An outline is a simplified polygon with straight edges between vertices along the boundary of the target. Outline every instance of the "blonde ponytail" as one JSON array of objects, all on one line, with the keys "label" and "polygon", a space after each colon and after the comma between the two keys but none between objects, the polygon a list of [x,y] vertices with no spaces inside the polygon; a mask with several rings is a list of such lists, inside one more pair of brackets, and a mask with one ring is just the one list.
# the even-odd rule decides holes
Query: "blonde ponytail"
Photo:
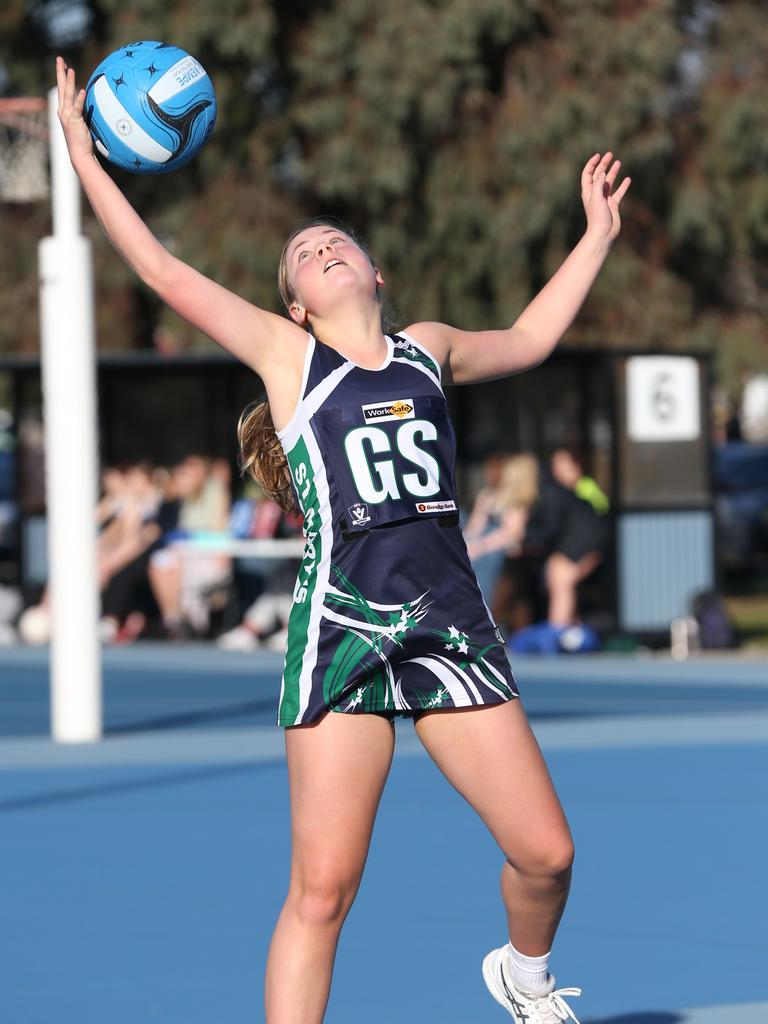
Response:
[{"label": "blonde ponytail", "polygon": [[296,506],[291,487],[290,472],[286,458],[274,427],[268,402],[264,400],[250,404],[241,415],[237,429],[240,452],[240,466],[242,475],[250,475],[268,496],[287,512],[296,511]]}]

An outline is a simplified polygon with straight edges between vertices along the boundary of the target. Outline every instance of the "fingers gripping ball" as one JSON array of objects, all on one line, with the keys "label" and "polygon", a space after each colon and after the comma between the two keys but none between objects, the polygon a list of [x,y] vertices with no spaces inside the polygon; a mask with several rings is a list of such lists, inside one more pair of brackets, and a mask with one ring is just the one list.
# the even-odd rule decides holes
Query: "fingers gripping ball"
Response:
[{"label": "fingers gripping ball", "polygon": [[143,174],[165,173],[184,165],[201,149],[213,129],[217,110],[215,94],[209,77],[199,62],[180,48],[156,41],[141,41],[128,44],[108,56],[94,71],[87,85],[84,114],[98,152],[116,165],[133,172]]}]

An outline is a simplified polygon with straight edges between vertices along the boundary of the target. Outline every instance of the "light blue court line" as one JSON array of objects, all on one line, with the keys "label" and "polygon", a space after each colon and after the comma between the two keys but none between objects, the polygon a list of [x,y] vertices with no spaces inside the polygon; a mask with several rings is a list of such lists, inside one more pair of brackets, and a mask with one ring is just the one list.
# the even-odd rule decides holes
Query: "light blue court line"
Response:
[{"label": "light blue court line", "polygon": [[[127,669],[139,673],[145,670],[160,671],[166,669],[194,674],[214,675],[221,674],[252,678],[257,673],[273,673],[279,677],[283,663],[282,654],[265,651],[251,652],[224,652],[211,643],[193,643],[181,645],[141,642],[127,646],[102,649],[102,664],[105,669]],[[45,647],[16,647],[0,648],[0,673],[10,672],[15,668],[47,668],[49,660],[49,649]]]},{"label": "light blue court line", "polygon": [[[768,655],[754,652],[707,653],[695,655],[682,662],[671,659],[668,654],[648,653],[629,655],[598,654],[563,657],[512,656],[511,665],[523,682],[566,682],[570,680],[617,686],[665,686],[673,682],[677,685],[722,687],[727,684],[768,689]],[[218,674],[248,678],[267,673],[280,675],[283,662],[282,655],[270,652],[225,652],[210,644],[167,645],[148,643],[138,643],[124,647],[103,649],[102,656],[105,669],[126,669],[141,672],[147,668],[157,672],[166,669],[193,674]],[[18,647],[0,648],[0,674],[19,668],[47,667],[48,648]]]},{"label": "light blue court line", "polygon": [[[111,736],[95,744],[58,744],[46,738],[0,739],[0,770],[56,766],[83,767],[99,765],[135,765],[263,763],[282,759],[284,755],[283,731],[276,726],[136,733]],[[643,716],[607,716],[596,719],[533,722],[533,729],[545,753],[555,751],[603,750],[681,746],[762,744],[768,742],[768,712],[731,712],[714,715],[710,713]],[[398,725],[397,757],[427,756],[409,722]]]},{"label": "light blue court line", "polygon": [[250,764],[281,760],[284,756],[284,741],[282,728],[268,727],[213,729],[194,731],[172,731],[139,733],[111,736],[93,744],[61,744],[39,737],[0,740],[0,771],[24,768],[50,768],[55,766],[76,768],[109,765]]},{"label": "light blue court line", "polygon": [[544,751],[562,750],[627,748],[700,745],[733,745],[768,742],[768,712],[750,711],[647,716],[611,716],[583,721],[561,721],[533,723],[533,728]]},{"label": "light blue court line", "polygon": [[695,655],[684,661],[677,661],[665,654],[642,654],[629,656],[597,655],[582,655],[567,657],[529,657],[512,656],[510,660],[514,671],[523,682],[550,683],[585,682],[615,686],[665,687],[672,683],[677,686],[722,687],[733,685],[768,689],[768,658],[765,654],[732,652],[728,654],[715,653]]}]

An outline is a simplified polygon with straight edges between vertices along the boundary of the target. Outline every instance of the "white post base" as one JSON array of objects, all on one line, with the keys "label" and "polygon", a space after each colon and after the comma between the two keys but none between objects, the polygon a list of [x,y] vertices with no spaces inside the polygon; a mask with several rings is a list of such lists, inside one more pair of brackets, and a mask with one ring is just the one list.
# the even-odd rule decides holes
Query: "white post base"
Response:
[{"label": "white post base", "polygon": [[49,237],[39,243],[44,414],[45,423],[49,569],[49,598],[51,605],[51,714],[53,739],[67,743],[91,742],[100,739],[102,718],[100,649],[97,634],[99,608],[96,563],[96,529],[97,471],[93,309],[90,243],[83,236]]}]

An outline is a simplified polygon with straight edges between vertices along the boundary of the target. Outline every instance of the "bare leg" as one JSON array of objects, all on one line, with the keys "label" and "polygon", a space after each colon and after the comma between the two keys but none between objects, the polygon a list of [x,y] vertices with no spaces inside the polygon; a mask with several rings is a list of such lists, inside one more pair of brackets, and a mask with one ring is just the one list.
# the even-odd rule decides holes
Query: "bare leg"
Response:
[{"label": "bare leg", "polygon": [[266,983],[266,1024],[320,1024],[325,1013],[339,933],[356,894],[366,860],[375,816],[394,750],[394,731],[389,721],[377,715],[328,713],[317,725],[287,728],[286,737],[292,813],[292,859],[289,891],[274,933],[268,959]]},{"label": "bare leg", "polygon": [[148,568],[148,576],[151,588],[165,623],[178,622],[180,618],[181,584],[181,568],[178,558],[173,560],[169,559],[157,565],[151,561]]},{"label": "bare leg", "polygon": [[568,826],[537,743],[531,731],[519,699],[497,706],[429,712],[419,717],[415,726],[421,741],[441,771],[484,820],[506,857],[501,880],[502,895],[507,910],[510,940],[520,952],[530,956],[541,956],[550,950],[567,898],[570,883],[573,847]]},{"label": "bare leg", "polygon": [[545,569],[547,587],[549,599],[548,621],[555,626],[568,626],[573,624],[577,617],[577,587],[580,582],[592,573],[601,560],[599,553],[589,552],[576,563],[561,553],[556,552],[548,558]]}]

